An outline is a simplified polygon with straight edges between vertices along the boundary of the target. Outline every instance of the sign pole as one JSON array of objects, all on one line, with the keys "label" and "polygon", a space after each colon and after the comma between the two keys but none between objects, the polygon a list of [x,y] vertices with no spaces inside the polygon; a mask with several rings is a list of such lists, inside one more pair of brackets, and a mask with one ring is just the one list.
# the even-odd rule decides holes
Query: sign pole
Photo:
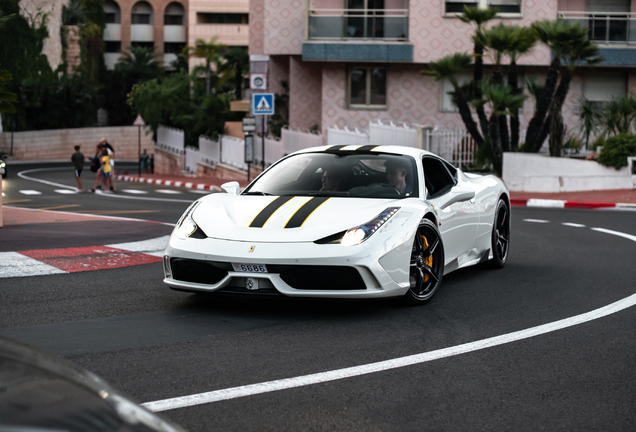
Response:
[{"label": "sign pole", "polygon": [[140,139],[141,129],[141,125],[139,125],[138,128],[138,176],[141,177],[141,146]]},{"label": "sign pole", "polygon": [[262,118],[262,171],[266,170],[265,169],[265,115],[263,115]]}]

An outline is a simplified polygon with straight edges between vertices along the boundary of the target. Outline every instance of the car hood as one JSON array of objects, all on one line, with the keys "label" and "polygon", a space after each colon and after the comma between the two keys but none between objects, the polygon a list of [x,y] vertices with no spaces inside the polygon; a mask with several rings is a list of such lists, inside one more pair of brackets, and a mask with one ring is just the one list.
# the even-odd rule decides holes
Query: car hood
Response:
[{"label": "car hood", "polygon": [[192,218],[208,237],[240,241],[259,242],[305,242],[318,240],[368,222],[388,207],[399,207],[402,200],[357,198],[296,196],[292,197],[231,195],[219,193],[203,198],[192,214]]}]

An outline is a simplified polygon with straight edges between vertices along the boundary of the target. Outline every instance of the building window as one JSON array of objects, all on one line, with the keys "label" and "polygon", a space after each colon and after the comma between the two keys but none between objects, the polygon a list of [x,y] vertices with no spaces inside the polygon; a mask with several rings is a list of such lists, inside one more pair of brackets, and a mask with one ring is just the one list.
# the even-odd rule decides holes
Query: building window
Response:
[{"label": "building window", "polygon": [[186,44],[184,43],[166,42],[165,44],[164,42],[164,53],[178,54],[182,53],[183,49],[185,48]]},{"label": "building window", "polygon": [[114,2],[110,0],[106,0],[103,5],[105,14],[105,24],[119,24],[121,20],[120,13],[120,9],[118,5]]},{"label": "building window", "polygon": [[627,86],[628,80],[627,73],[623,71],[602,70],[594,70],[585,74],[584,78],[583,95],[584,99],[591,103],[594,108],[599,109],[603,107],[614,98],[618,98],[627,94]]},{"label": "building window", "polygon": [[149,50],[154,52],[155,47],[154,46],[154,42],[137,42],[133,41],[132,43],[131,41],[131,46],[136,47],[143,47],[149,49]]},{"label": "building window", "polygon": [[164,25],[184,25],[184,21],[185,9],[181,4],[175,2],[168,5],[165,10],[164,15]]},{"label": "building window", "polygon": [[105,53],[117,53],[121,51],[121,41],[105,41],[104,43]]},{"label": "building window", "polygon": [[[453,86],[448,79],[443,80],[441,85],[442,89],[441,106],[441,112],[451,112],[455,113],[459,111],[455,103],[454,98],[451,94],[454,90]],[[466,73],[464,74],[460,74],[456,76],[459,85],[461,86],[471,81],[472,77],[470,74]]]},{"label": "building window", "polygon": [[135,4],[132,9],[131,20],[131,24],[154,24],[153,17],[153,10],[151,6],[146,2],[142,1]]},{"label": "building window", "polygon": [[476,0],[472,1],[460,0],[445,0],[445,13],[450,14],[463,13],[464,6],[469,7],[491,8],[494,7],[498,8],[500,14],[521,14],[521,6],[522,0]]},{"label": "building window", "polygon": [[348,106],[351,108],[386,108],[387,76],[386,68],[370,67],[352,67],[349,72],[348,87],[349,91],[348,100]]},{"label": "building window", "polygon": [[241,13],[197,13],[197,24],[249,24],[249,14]]}]

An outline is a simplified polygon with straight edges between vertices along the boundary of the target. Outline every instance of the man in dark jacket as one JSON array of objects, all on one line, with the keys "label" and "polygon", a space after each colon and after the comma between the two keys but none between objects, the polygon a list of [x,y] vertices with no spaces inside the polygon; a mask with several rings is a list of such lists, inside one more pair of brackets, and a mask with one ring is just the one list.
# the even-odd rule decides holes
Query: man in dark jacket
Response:
[{"label": "man in dark jacket", "polygon": [[74,165],[75,178],[77,182],[79,192],[83,192],[82,184],[80,176],[82,171],[85,159],[84,155],[80,151],[80,145],[74,146],[75,152],[71,155],[71,160]]}]

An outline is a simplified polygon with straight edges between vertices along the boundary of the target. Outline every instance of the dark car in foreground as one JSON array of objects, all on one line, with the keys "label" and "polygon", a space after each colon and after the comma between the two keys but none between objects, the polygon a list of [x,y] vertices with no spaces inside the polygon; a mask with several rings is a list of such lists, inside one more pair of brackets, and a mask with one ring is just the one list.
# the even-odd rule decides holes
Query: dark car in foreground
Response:
[{"label": "dark car in foreground", "polygon": [[183,430],[179,427],[169,423],[123,396],[91,372],[81,369],[62,359],[16,341],[0,336],[0,431],[69,431],[73,432],[94,431],[144,431],[179,432]]}]

